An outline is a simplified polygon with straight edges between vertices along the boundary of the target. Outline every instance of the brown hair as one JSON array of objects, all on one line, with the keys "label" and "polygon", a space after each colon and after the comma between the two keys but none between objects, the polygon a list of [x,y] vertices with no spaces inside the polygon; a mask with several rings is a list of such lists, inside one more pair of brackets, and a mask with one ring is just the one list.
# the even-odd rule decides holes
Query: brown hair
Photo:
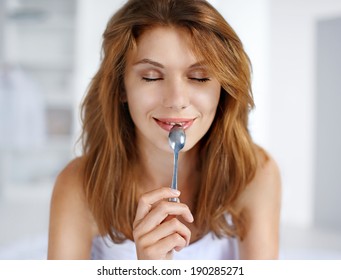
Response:
[{"label": "brown hair", "polygon": [[[245,234],[245,222],[244,215],[235,209],[235,202],[247,184],[254,176],[257,165],[254,145],[247,129],[249,111],[254,105],[251,91],[250,62],[237,35],[220,14],[205,0],[129,0],[110,20],[103,35],[103,56],[101,66],[92,81],[82,107],[83,119],[83,142],[85,166],[84,188],[87,199],[101,234],[109,234],[114,242],[120,242],[127,238],[132,239],[132,227],[137,205],[136,190],[137,180],[134,176],[138,162],[138,156],[134,147],[135,143],[134,125],[122,96],[124,92],[124,75],[127,52],[135,48],[137,39],[143,31],[154,26],[171,26],[185,28],[189,33],[193,42],[193,51],[206,62],[222,86],[220,98],[215,118],[210,129],[200,142],[200,168],[203,169],[200,190],[196,199],[196,205],[200,205],[194,212],[196,223],[202,234],[212,230],[216,235],[236,235],[242,238]],[[234,227],[227,223],[226,212],[232,215]]]}]

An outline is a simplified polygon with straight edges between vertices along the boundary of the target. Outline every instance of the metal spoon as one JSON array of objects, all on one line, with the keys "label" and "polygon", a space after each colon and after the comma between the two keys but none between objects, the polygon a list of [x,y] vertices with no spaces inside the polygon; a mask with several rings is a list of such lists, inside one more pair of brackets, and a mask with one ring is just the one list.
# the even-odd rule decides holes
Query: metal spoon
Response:
[{"label": "metal spoon", "polygon": [[[186,137],[184,129],[179,125],[174,125],[170,131],[169,134],[168,139],[170,147],[173,149],[174,154],[174,158],[172,183],[171,188],[176,190],[177,188],[177,183],[178,163],[178,154],[180,150],[184,147],[186,139]],[[179,200],[176,198],[170,198],[169,201],[176,202]]]}]

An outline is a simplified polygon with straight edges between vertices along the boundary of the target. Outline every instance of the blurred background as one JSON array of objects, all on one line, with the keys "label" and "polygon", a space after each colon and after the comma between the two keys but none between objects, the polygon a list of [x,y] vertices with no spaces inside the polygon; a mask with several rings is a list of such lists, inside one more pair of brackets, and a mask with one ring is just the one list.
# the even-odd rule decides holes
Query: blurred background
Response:
[{"label": "blurred background", "polygon": [[[341,166],[339,162],[341,158],[341,112],[339,108],[341,101],[341,0],[210,0],[212,4],[219,10],[240,36],[253,64],[253,86],[256,108],[251,115],[250,130],[256,142],[265,147],[277,161],[281,170],[283,187],[280,259],[341,259]],[[89,83],[99,64],[100,58],[101,36],[108,19],[125,0],[0,0],[0,259],[45,259],[46,255],[50,196],[56,176],[67,162],[80,153],[76,142],[80,132],[79,105]]]}]

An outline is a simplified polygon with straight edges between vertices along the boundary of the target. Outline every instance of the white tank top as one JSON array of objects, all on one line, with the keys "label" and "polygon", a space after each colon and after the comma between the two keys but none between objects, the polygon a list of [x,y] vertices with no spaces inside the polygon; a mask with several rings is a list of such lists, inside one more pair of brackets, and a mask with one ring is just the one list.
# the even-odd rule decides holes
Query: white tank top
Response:
[{"label": "white tank top", "polygon": [[[239,255],[238,250],[237,239],[230,237],[218,238],[212,233],[207,233],[204,237],[184,248],[179,252],[174,251],[173,259],[178,260],[223,260],[227,259],[229,260],[238,259]],[[137,260],[136,253],[135,244],[132,240],[127,240],[120,244],[113,243],[109,237],[97,237],[93,239],[92,252],[92,259],[103,260]]]}]

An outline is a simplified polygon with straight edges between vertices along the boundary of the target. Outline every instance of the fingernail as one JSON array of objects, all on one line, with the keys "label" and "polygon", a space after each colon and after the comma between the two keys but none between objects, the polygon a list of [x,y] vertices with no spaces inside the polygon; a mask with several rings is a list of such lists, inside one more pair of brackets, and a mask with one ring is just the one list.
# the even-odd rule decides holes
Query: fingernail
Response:
[{"label": "fingernail", "polygon": [[180,191],[175,189],[170,189],[173,194],[176,195],[180,195]]}]

